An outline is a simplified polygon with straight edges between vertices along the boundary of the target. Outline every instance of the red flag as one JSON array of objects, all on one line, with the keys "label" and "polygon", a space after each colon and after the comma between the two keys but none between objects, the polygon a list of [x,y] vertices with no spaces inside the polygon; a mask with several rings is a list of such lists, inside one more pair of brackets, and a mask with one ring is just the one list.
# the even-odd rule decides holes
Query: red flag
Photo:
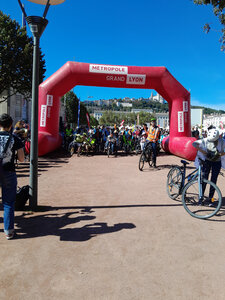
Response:
[{"label": "red flag", "polygon": [[90,121],[88,113],[86,113],[87,123],[88,121],[88,126],[90,129]]},{"label": "red flag", "polygon": [[121,121],[120,126],[123,126],[124,122],[124,120],[122,120],[122,123]]}]

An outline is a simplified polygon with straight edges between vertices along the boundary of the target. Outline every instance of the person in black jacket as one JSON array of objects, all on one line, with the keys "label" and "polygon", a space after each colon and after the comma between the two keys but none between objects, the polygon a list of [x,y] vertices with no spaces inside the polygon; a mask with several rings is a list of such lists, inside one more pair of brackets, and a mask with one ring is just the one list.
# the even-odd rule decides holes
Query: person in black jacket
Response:
[{"label": "person in black jacket", "polygon": [[0,183],[2,187],[2,200],[4,211],[4,231],[7,239],[12,239],[15,233],[14,228],[14,205],[16,197],[17,184],[17,180],[14,161],[15,157],[15,152],[17,151],[18,160],[22,162],[24,161],[24,155],[23,144],[21,140],[15,134],[11,134],[12,125],[13,121],[11,117],[7,114],[2,114],[0,117],[0,155],[2,164],[1,171]]}]

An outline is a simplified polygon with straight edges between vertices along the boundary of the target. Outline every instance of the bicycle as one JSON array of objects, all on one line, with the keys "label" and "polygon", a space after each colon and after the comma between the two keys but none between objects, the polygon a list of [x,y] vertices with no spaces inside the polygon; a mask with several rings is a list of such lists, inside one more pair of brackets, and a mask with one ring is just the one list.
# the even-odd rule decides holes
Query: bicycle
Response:
[{"label": "bicycle", "polygon": [[149,167],[152,167],[153,165],[153,154],[152,143],[150,142],[148,143],[147,143],[142,153],[141,154],[139,161],[139,170],[142,171],[144,167],[144,164],[147,163],[148,163]]},{"label": "bicycle", "polygon": [[[204,161],[200,159],[199,168],[195,170],[191,173],[186,176],[186,167],[189,163],[181,159],[182,167],[178,166],[174,166],[169,172],[167,176],[167,192],[170,198],[175,200],[179,195],[182,195],[182,203],[186,211],[192,216],[201,219],[206,219],[211,217],[217,214],[221,207],[222,203],[222,196],[220,191],[218,187],[212,181],[206,180],[203,176],[202,172],[202,168]],[[210,190],[214,189],[214,195],[211,199],[204,195],[209,195]]]},{"label": "bicycle", "polygon": [[109,141],[107,147],[107,155],[109,159],[110,155],[115,155],[116,158],[117,154],[117,150],[116,143],[112,141]]}]

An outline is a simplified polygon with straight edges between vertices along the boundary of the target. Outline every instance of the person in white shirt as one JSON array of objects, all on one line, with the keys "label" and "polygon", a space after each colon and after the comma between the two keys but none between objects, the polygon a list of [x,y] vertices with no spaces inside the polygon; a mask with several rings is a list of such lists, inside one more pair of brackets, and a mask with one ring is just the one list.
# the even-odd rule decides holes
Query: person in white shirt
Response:
[{"label": "person in white shirt", "polygon": [[[203,175],[205,179],[208,179],[210,171],[212,171],[211,177],[211,181],[216,184],[219,173],[220,173],[221,167],[225,169],[225,151],[224,153],[225,145],[225,141],[221,138],[220,137],[219,130],[217,129],[210,129],[206,138],[200,139],[195,141],[192,145],[198,150],[197,155],[195,161],[195,166],[198,167],[199,165],[199,161],[198,157],[205,161],[204,165],[203,166]],[[209,198],[212,199],[214,194],[214,189],[211,187],[209,195]]]}]

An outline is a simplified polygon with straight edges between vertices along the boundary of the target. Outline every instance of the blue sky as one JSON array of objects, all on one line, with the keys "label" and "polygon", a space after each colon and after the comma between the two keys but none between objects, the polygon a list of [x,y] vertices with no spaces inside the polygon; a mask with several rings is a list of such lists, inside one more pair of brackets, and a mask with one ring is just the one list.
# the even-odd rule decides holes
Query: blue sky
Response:
[{"label": "blue sky", "polygon": [[[218,109],[225,109],[225,53],[221,53],[219,40],[221,27],[218,20],[213,14],[211,6],[195,6],[191,0],[141,0],[137,1],[131,0],[116,0],[112,1],[94,0],[81,1],[77,0],[67,0],[62,4],[50,7],[47,17],[49,23],[41,38],[40,45],[45,57],[47,70],[45,76],[49,77],[68,61],[72,61],[101,64],[133,66],[165,66],[184,87],[191,92],[191,105],[202,105]],[[94,99],[104,99],[130,97],[149,97],[152,90],[132,89],[120,89],[77,86],[74,91],[81,100],[86,100],[89,95]],[[0,9],[21,24],[21,11],[17,0],[1,0]],[[21,0],[25,7],[27,15],[43,15],[44,6],[31,3],[26,0]],[[203,33],[203,25],[208,22],[214,30],[207,34]],[[31,36],[29,28],[27,33]]]}]

